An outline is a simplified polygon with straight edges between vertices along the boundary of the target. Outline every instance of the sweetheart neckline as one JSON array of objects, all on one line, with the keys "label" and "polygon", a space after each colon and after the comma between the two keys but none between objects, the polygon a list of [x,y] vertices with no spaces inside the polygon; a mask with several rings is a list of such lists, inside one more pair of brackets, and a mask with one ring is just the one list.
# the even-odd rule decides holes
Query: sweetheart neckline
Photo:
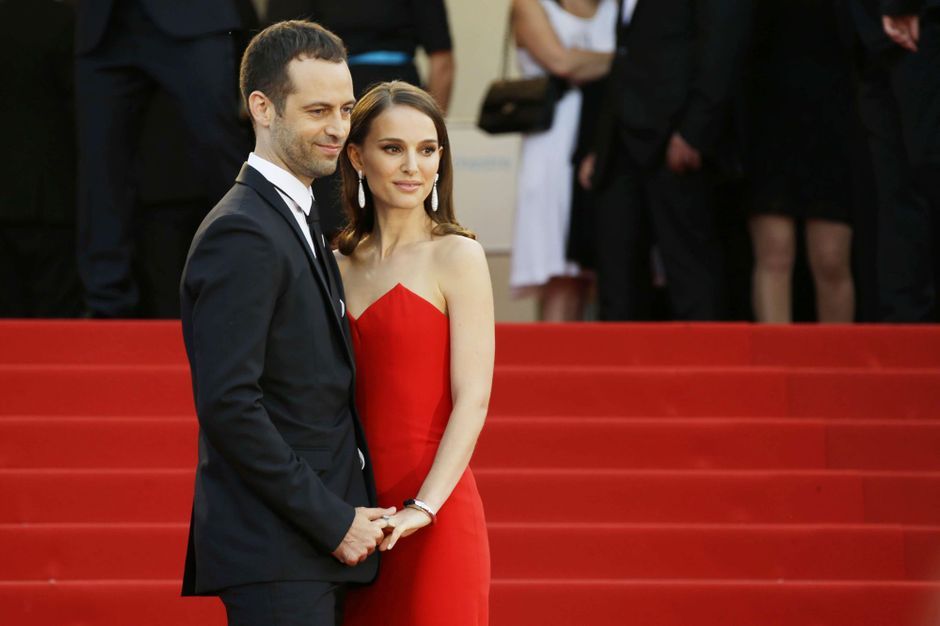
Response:
[{"label": "sweetheart neckline", "polygon": [[358,322],[375,306],[395,291],[400,288],[427,305],[442,316],[448,318],[447,314],[439,309],[436,305],[407,287],[403,283],[399,281],[392,287],[374,300],[361,311],[358,316],[354,316],[351,311],[347,310],[347,317],[354,322]]}]

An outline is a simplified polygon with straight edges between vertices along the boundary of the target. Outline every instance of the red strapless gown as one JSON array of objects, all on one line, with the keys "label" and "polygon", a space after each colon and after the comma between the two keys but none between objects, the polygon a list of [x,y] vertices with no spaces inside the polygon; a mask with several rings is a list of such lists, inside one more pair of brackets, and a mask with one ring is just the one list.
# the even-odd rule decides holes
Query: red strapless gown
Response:
[{"label": "red strapless gown", "polygon": [[[404,500],[415,497],[430,469],[451,412],[449,318],[430,303],[399,283],[367,308],[357,320],[349,316],[357,365],[356,398],[370,448],[379,505],[401,507]],[[376,583],[350,591],[346,603],[345,626],[487,626],[490,577],[489,545],[482,504],[472,472],[468,468],[440,511],[438,521],[399,541],[392,551],[383,553]]]}]

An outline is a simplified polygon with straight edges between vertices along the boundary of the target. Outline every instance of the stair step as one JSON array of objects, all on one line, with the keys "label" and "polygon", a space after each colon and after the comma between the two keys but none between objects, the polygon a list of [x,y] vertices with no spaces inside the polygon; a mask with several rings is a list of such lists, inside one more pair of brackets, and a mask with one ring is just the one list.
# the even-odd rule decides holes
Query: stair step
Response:
[{"label": "stair step", "polygon": [[[744,417],[755,416],[830,417],[868,419],[940,419],[940,371],[890,371],[794,370],[779,368],[657,368],[569,368],[501,367],[495,373],[490,412],[494,415],[535,416],[661,416],[686,417],[705,416]],[[7,388],[18,390],[0,404],[0,415],[119,416],[193,415],[194,411],[189,371],[185,366],[143,367],[117,366],[53,367],[0,365],[0,374]]]},{"label": "stair step", "polygon": [[[547,522],[752,523],[882,523],[940,525],[940,474],[877,473],[850,471],[833,472],[576,470],[518,470],[480,469],[476,473],[489,522]],[[115,522],[182,522],[189,519],[194,471],[190,470],[0,470],[0,523]]]},{"label": "stair step", "polygon": [[[491,592],[491,626],[622,626],[635,624],[645,626],[743,626],[761,624],[780,626],[933,626],[940,622],[939,583],[855,582],[811,582],[789,583],[755,581],[670,581],[570,580],[494,580]],[[26,582],[0,583],[0,612],[15,626],[35,626],[91,624],[95,626],[127,626],[131,615],[134,626],[225,626],[223,605],[215,598],[180,598],[178,580],[143,581]]]},{"label": "stair step", "polygon": [[[711,364],[716,366],[771,365],[798,367],[862,367],[866,368],[915,367],[940,368],[940,329],[934,326],[899,326],[879,325],[825,326],[799,325],[770,327],[746,324],[497,324],[497,363],[504,365],[539,363],[546,365],[639,365],[643,366]],[[0,363],[15,364],[181,364],[186,361],[179,321],[6,321],[0,322]]]},{"label": "stair step", "polygon": [[[475,468],[722,469],[839,469],[940,471],[940,421],[882,421],[692,418],[493,418],[488,423],[472,460]],[[61,417],[9,417],[0,419],[0,468],[72,468],[76,469],[159,468],[193,469],[196,462],[197,423],[194,417],[81,418]]]},{"label": "stair step", "polygon": [[[489,529],[494,578],[538,579],[614,579],[917,580],[940,580],[940,527],[902,528],[895,526],[713,526],[703,525],[661,526],[618,524],[494,524]],[[188,531],[187,524],[53,525],[0,525],[0,553],[4,554],[0,580],[23,581],[118,579],[171,579],[181,574]]]}]

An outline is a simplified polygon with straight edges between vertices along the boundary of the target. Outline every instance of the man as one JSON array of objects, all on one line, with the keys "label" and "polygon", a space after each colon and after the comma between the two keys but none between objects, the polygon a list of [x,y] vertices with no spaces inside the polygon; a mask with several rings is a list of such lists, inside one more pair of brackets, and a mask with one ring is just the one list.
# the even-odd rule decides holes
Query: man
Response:
[{"label": "man", "polygon": [[209,214],[195,235],[181,285],[183,332],[190,363],[200,429],[198,466],[183,595],[220,595],[232,626],[332,626],[339,616],[336,606],[343,582],[369,582],[377,572],[377,559],[372,556],[394,509],[368,508],[375,498],[370,462],[353,400],[354,368],[339,272],[318,225],[310,185],[313,179],[333,172],[348,131],[354,96],[342,41],[321,27],[307,22],[284,22],[265,29],[249,44],[241,65],[241,90],[255,130],[257,144],[230,191]]},{"label": "man", "polygon": [[940,108],[940,0],[843,0],[860,74],[860,113],[867,131],[878,191],[878,233],[877,260],[881,320],[891,322],[926,322],[937,320],[937,283],[940,273]]},{"label": "man", "polygon": [[[156,0],[83,0],[77,4],[75,83],[79,157],[78,176],[77,254],[79,273],[84,286],[86,314],[93,317],[133,317],[139,314],[139,288],[133,274],[133,238],[138,192],[135,177],[143,116],[158,87],[172,97],[183,123],[192,137],[192,154],[175,157],[188,165],[190,155],[212,205],[226,192],[250,144],[249,132],[240,124],[235,73],[244,31],[256,20],[249,0],[206,0],[199,2]],[[178,250],[169,245],[165,254],[175,256]]]},{"label": "man", "polygon": [[654,239],[664,264],[672,317],[687,320],[717,320],[722,314],[720,249],[711,194],[722,146],[727,142],[728,106],[747,29],[747,0],[622,0],[618,22],[617,47],[595,144],[596,156],[587,157],[579,178],[597,189],[597,261],[599,314],[602,320],[637,320],[650,315],[650,246]]},{"label": "man", "polygon": [[81,290],[75,265],[75,163],[72,54],[75,10],[68,4],[51,0],[0,0],[0,72],[4,77],[4,93],[8,95],[0,101],[0,112],[5,120],[13,120],[0,135],[0,154],[6,155],[0,171],[0,286],[0,317],[75,317],[81,312]]}]

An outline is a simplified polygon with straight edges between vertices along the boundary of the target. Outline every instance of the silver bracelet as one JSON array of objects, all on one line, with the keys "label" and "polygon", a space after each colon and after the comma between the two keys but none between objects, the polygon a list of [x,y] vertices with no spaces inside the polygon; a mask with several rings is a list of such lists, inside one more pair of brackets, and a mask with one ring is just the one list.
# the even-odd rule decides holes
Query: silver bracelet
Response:
[{"label": "silver bracelet", "polygon": [[412,508],[421,511],[429,516],[433,525],[437,520],[437,516],[428,504],[418,499],[409,499],[404,502],[404,508]]}]

